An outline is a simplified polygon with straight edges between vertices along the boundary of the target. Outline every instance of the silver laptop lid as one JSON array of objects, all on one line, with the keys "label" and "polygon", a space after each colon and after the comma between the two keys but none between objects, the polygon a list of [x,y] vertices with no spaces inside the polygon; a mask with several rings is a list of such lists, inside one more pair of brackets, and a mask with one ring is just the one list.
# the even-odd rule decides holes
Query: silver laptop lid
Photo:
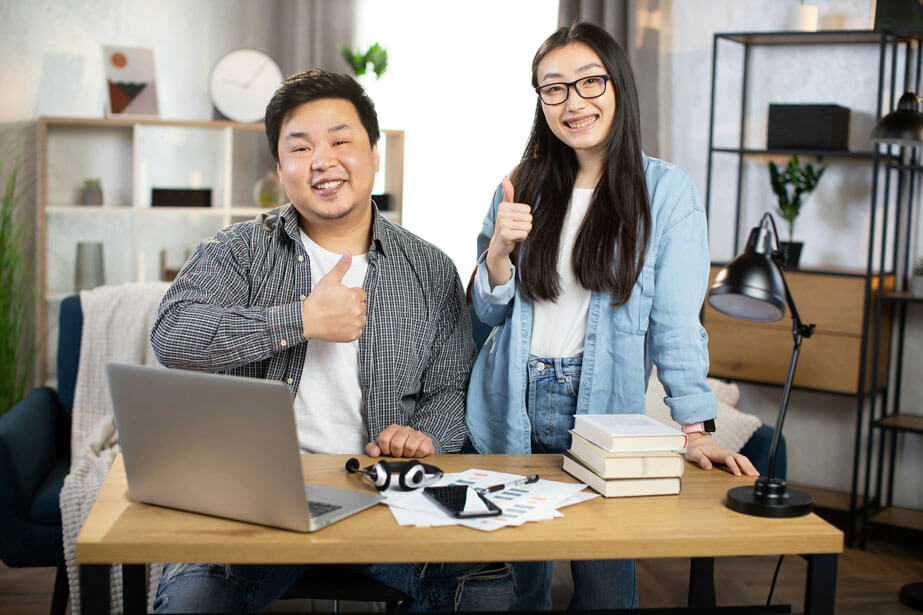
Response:
[{"label": "silver laptop lid", "polygon": [[311,530],[290,391],[280,382],[159,368],[109,363],[107,369],[116,421],[132,500],[301,531]]}]

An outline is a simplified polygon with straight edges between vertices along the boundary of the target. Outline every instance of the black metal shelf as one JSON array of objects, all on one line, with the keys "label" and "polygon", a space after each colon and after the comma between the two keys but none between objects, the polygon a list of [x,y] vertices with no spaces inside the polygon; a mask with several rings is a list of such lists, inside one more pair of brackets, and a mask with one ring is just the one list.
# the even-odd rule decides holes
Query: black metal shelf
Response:
[{"label": "black metal shelf", "polygon": [[[736,197],[733,206],[733,254],[740,253],[742,235],[743,176],[749,169],[747,163],[757,157],[799,156],[828,159],[839,165],[860,165],[870,171],[868,244],[865,266],[861,272],[847,273],[864,279],[861,343],[858,355],[859,388],[851,397],[856,400],[855,430],[848,511],[847,544],[852,545],[858,535],[860,545],[864,546],[869,513],[866,501],[890,506],[894,471],[894,447],[890,448],[890,464],[883,458],[884,436],[895,434],[886,421],[880,427],[874,421],[898,412],[900,407],[890,406],[890,398],[900,393],[900,377],[904,348],[899,334],[896,358],[892,364],[887,355],[881,357],[882,340],[889,340],[892,331],[904,332],[905,311],[910,304],[923,303],[923,297],[891,291],[879,292],[891,285],[886,277],[897,277],[878,269],[906,271],[907,267],[896,246],[910,244],[898,239],[909,227],[903,222],[907,211],[904,201],[913,203],[913,196],[923,182],[908,181],[906,176],[923,171],[920,159],[906,148],[873,145],[871,150],[766,149],[745,146],[752,140],[747,133],[748,92],[751,85],[750,67],[754,47],[811,46],[876,46],[879,51],[877,60],[868,68],[878,76],[875,120],[890,111],[902,91],[919,91],[923,29],[909,30],[849,30],[806,32],[725,32],[714,34],[705,209],[709,217],[714,198],[712,187],[715,159],[733,155],[737,166]],[[717,82],[724,82],[718,76],[718,56],[725,48],[741,50],[742,65],[727,69],[740,76],[740,114],[732,147],[720,147],[715,143]],[[892,377],[878,378],[879,361],[887,361],[889,375],[899,374],[892,388]],[[898,56],[904,58],[903,65],[916,68],[915,78],[909,68],[901,75],[897,74]],[[888,489],[884,491],[881,470],[889,466]],[[873,456],[878,459],[877,479],[871,481]],[[860,481],[860,466],[866,465],[865,476]],[[881,442],[873,452],[875,440]],[[792,270],[809,273],[813,270]]]},{"label": "black metal shelf", "polygon": [[747,45],[771,46],[776,45],[830,45],[881,44],[884,38],[891,35],[896,36],[901,40],[915,39],[919,40],[923,37],[923,33],[916,30],[901,30],[894,32],[883,30],[825,30],[809,32],[779,31],[755,32],[736,32],[716,33],[715,38],[728,40]]},{"label": "black metal shelf", "polygon": [[712,147],[711,151],[717,153],[722,153],[753,156],[788,156],[793,155],[806,156],[820,158],[851,158],[867,160],[873,159],[877,153],[873,151],[831,150],[807,149],[764,149],[720,147]]}]

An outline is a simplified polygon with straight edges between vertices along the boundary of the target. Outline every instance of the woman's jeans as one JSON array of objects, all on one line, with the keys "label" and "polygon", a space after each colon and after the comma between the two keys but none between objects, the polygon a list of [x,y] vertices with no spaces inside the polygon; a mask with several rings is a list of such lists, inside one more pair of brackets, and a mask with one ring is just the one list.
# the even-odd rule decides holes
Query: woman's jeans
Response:
[{"label": "woman's jeans", "polygon": [[[213,564],[170,564],[165,567],[153,606],[155,613],[189,612],[226,613],[262,612],[314,565],[235,565]],[[513,576],[508,564],[375,564],[371,565],[345,565],[339,567],[369,576],[412,597],[409,611],[426,611],[449,612],[455,610],[478,611],[506,611],[512,608],[515,596]]]},{"label": "woman's jeans", "polygon": [[[561,453],[570,448],[571,440],[569,430],[573,428],[581,373],[582,356],[563,358],[542,358],[531,356],[528,363],[527,409],[532,428],[532,453]],[[570,562],[574,585],[574,593],[568,608],[574,610],[616,609],[638,607],[635,560],[589,560]],[[551,562],[513,563],[517,592],[516,610],[549,610],[551,606],[550,592],[552,569]]]}]

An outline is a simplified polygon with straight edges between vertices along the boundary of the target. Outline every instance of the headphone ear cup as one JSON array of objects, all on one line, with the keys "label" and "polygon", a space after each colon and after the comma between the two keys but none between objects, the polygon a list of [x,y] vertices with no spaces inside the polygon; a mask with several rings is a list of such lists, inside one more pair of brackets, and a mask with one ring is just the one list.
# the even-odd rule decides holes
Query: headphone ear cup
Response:
[{"label": "headphone ear cup", "polygon": [[390,483],[391,474],[389,465],[387,461],[381,460],[366,470],[367,474],[374,485],[379,490],[383,490],[387,489]]},{"label": "headphone ear cup", "polygon": [[417,461],[410,461],[401,473],[399,477],[399,484],[402,489],[407,490],[411,490],[417,488],[422,485],[426,477],[425,469],[422,463]]}]

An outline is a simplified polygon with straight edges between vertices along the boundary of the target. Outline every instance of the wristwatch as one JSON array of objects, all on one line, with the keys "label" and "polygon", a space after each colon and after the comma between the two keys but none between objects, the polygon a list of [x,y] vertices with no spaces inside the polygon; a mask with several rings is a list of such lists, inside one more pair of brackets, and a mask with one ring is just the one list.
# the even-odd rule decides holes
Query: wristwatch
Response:
[{"label": "wristwatch", "polygon": [[709,419],[701,422],[690,424],[682,425],[682,430],[685,434],[701,432],[708,434],[712,433],[716,430],[715,419]]}]

